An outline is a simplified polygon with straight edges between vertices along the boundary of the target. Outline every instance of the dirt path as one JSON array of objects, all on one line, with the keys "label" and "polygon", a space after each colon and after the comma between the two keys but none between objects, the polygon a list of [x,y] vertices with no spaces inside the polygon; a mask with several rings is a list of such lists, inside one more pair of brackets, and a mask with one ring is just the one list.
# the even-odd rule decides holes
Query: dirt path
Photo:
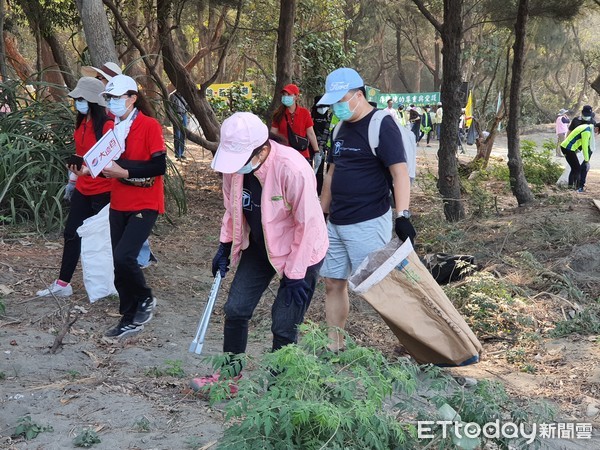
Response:
[{"label": "dirt path", "polygon": [[[73,448],[72,439],[84,428],[96,430],[102,442],[93,447],[101,449],[163,449],[208,448],[223,433],[223,418],[219,407],[211,409],[206,402],[187,393],[186,387],[191,376],[210,374],[211,368],[202,359],[187,352],[212,281],[208,268],[218,242],[218,231],[222,210],[219,178],[210,170],[208,154],[194,148],[183,167],[190,190],[189,214],[182,218],[174,217],[175,227],[161,219],[150,241],[160,263],[146,270],[147,280],[158,298],[157,314],[139,335],[120,342],[103,338],[103,332],[117,321],[118,300],[110,298],[89,304],[78,270],[73,281],[74,295],[70,299],[34,298],[35,292],[56,277],[60,260],[61,240],[58,234],[44,239],[28,234],[4,234],[0,243],[0,284],[13,292],[4,295],[7,315],[0,318],[0,401],[0,448],[21,449],[56,449]],[[600,353],[595,337],[572,337],[565,339],[544,339],[536,360],[537,371],[533,374],[525,373],[506,361],[505,354],[514,342],[485,341],[485,358],[479,365],[451,371],[468,377],[497,379],[505,383],[511,393],[522,398],[548,398],[559,406],[561,420],[599,424],[589,405],[600,409]],[[514,231],[526,232],[561,213],[578,214],[587,223],[600,223],[600,213],[591,206],[591,196],[600,197],[600,172],[592,171],[587,194],[573,195],[569,204],[547,205],[542,208],[517,209],[508,195],[505,209],[490,223],[473,224],[472,232],[481,234],[489,247],[513,256],[527,244],[527,238]],[[365,303],[353,296],[349,332],[359,343],[377,347],[392,356],[398,342],[382,321]],[[269,304],[272,294],[267,292],[251,324],[250,353],[256,355],[268,349],[270,340]],[[209,331],[205,354],[218,354],[221,348],[222,309],[231,276],[225,279]],[[9,438],[19,419],[28,415],[39,425],[51,425],[53,429],[28,442]],[[58,353],[51,356],[48,351],[63,324],[63,312],[78,307],[79,317]],[[547,324],[560,317],[560,308],[541,299],[531,306],[533,317]],[[324,286],[320,283],[308,316],[315,321],[324,321]],[[416,215],[424,214],[434,203],[427,193],[416,191],[413,202]],[[600,448],[600,440],[595,447],[555,441],[551,448]],[[418,156],[422,167],[433,165],[433,149]],[[554,255],[549,245],[547,264],[564,255]],[[587,269],[600,280],[599,265]],[[506,243],[507,231],[520,238]]]}]

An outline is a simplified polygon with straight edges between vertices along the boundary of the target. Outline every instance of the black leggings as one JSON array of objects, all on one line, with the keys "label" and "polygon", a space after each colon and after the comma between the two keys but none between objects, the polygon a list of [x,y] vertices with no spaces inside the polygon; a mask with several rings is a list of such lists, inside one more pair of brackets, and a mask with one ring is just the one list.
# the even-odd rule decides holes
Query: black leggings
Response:
[{"label": "black leggings", "polygon": [[81,247],[81,240],[76,230],[82,225],[84,220],[95,215],[107,205],[110,201],[110,192],[103,193],[95,195],[85,195],[75,189],[71,198],[71,204],[64,231],[64,244],[59,279],[67,283],[70,283],[80,257]]},{"label": "black leggings", "polygon": [[135,315],[139,303],[152,296],[152,291],[146,284],[145,277],[137,261],[137,257],[144,242],[148,237],[159,213],[155,210],[127,211],[117,211],[111,208],[109,217],[110,221],[111,237],[113,252],[115,279],[115,286],[118,292],[120,300],[120,312],[125,322],[131,322]]}]

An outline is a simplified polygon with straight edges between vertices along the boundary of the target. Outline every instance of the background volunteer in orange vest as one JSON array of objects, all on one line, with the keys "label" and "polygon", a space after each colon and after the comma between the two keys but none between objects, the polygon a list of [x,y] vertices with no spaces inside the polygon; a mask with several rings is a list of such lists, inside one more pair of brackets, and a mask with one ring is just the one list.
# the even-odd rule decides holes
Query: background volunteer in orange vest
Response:
[{"label": "background volunteer in orange vest", "polygon": [[[299,88],[294,84],[288,84],[282,90],[281,104],[276,110],[273,115],[271,128],[271,132],[282,138],[285,144],[294,148],[301,153],[307,161],[311,162],[313,156],[308,144],[312,147],[313,153],[319,149],[316,135],[313,128],[314,124],[309,110],[298,105],[298,98],[300,94]],[[298,137],[304,138],[306,145],[299,148],[291,141],[289,132],[290,128]]]},{"label": "background volunteer in orange vest", "polygon": [[163,178],[166,168],[166,150],[161,126],[157,120],[151,117],[152,111],[146,99],[139,93],[135,80],[125,75],[119,75],[112,78],[103,93],[109,109],[116,118],[115,125],[115,134],[124,151],[118,160],[101,172],[108,178],[114,179],[110,207],[110,222],[115,274],[115,286],[119,294],[121,319],[117,326],[107,331],[105,335],[109,337],[121,337],[143,330],[143,325],[151,320],[156,302],[136,259],[142,245],[149,235],[158,215],[164,213],[164,201]]}]

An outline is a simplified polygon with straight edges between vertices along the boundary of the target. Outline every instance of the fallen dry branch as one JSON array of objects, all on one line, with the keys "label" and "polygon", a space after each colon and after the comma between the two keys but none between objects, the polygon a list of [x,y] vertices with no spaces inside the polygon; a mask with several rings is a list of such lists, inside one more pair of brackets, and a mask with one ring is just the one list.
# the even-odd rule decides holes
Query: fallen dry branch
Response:
[{"label": "fallen dry branch", "polygon": [[73,319],[69,320],[69,313],[67,313],[64,323],[63,327],[56,337],[52,346],[50,349],[50,354],[55,354],[59,347],[62,346],[62,341],[67,333],[68,333],[73,324],[79,319],[79,315],[75,315]]}]

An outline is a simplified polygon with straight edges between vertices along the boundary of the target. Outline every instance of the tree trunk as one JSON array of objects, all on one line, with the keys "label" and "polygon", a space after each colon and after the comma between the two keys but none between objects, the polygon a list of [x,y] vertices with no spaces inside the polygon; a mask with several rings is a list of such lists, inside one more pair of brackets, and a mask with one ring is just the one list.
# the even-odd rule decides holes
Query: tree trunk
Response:
[{"label": "tree trunk", "polygon": [[401,47],[402,39],[402,33],[400,29],[400,24],[397,24],[395,33],[396,37],[396,50],[397,70],[398,76],[400,80],[404,86],[405,92],[413,92],[410,87],[409,83],[404,70],[404,66],[402,60],[402,45]]},{"label": "tree trunk", "polygon": [[591,86],[599,95],[600,93],[600,75],[598,75],[592,83]]},{"label": "tree trunk", "polygon": [[459,95],[461,84],[461,43],[463,35],[462,14],[464,0],[444,0],[444,22],[441,29],[443,63],[442,68],[443,73],[441,89],[441,99],[444,109],[444,117],[441,128],[440,147],[438,153],[439,166],[438,171],[438,188],[443,200],[445,218],[449,221],[457,221],[464,218],[464,207],[461,200],[460,181],[458,170],[458,163],[456,155],[461,105]]},{"label": "tree trunk", "polygon": [[101,67],[104,63],[109,62],[118,63],[118,56],[116,52],[116,48],[102,0],[74,0],[80,14],[86,40],[89,50],[92,64],[97,67]]},{"label": "tree trunk", "polygon": [[15,36],[7,32],[4,32],[4,44],[8,63],[13,67],[20,80],[27,81],[33,74],[34,70],[29,63],[19,51]]},{"label": "tree trunk", "polygon": [[47,30],[44,35],[44,38],[50,48],[54,60],[57,64],[65,84],[71,90],[75,88],[77,81],[68,63],[65,51],[53,31],[54,30]]},{"label": "tree trunk", "polygon": [[5,11],[5,0],[0,0],[0,81],[5,82],[8,76],[6,62],[6,54],[3,35],[4,33]]},{"label": "tree trunk", "polygon": [[441,61],[440,37],[440,35],[436,30],[434,45],[434,71],[433,75],[434,89],[432,90],[436,91],[440,89],[441,81],[440,77]]},{"label": "tree trunk", "polygon": [[220,127],[217,119],[206,97],[206,89],[221,73],[229,45],[234,37],[239,23],[242,0],[238,0],[235,23],[233,29],[229,34],[227,42],[221,50],[217,69],[213,75],[202,83],[201,88],[197,90],[196,83],[184,66],[179,60],[175,51],[175,45],[171,33],[170,21],[172,5],[172,0],[157,0],[158,34],[164,61],[164,69],[172,83],[185,99],[204,132],[204,138],[186,133],[187,137],[205,147],[214,154],[218,144]]},{"label": "tree trunk", "polygon": [[507,127],[508,149],[508,165],[510,176],[510,183],[513,194],[516,198],[519,205],[527,204],[535,199],[527,183],[524,173],[522,160],[520,152],[519,127],[520,113],[520,99],[523,68],[524,68],[525,44],[529,11],[529,0],[519,0],[517,16],[515,27],[515,42],[513,46],[513,60],[510,93],[509,111]]},{"label": "tree trunk", "polygon": [[476,128],[477,132],[480,137],[476,140],[477,153],[474,159],[469,163],[469,167],[474,170],[479,169],[485,169],[488,165],[494,142],[498,132],[498,126],[503,119],[504,114],[500,111],[491,124],[489,135],[484,139],[481,138],[483,130],[481,130],[480,123],[474,119],[473,123]]},{"label": "tree trunk", "polygon": [[271,118],[274,111],[280,102],[280,96],[279,94],[284,86],[292,81],[293,43],[293,38],[294,34],[293,29],[295,21],[296,7],[297,0],[280,0],[280,9],[276,57],[276,81],[272,101],[268,109],[266,120],[269,125],[271,122]]},{"label": "tree trunk", "polygon": [[53,101],[58,102],[64,100],[65,96],[65,92],[61,87],[63,83],[63,78],[59,68],[54,58],[50,47],[46,40],[42,39],[40,43],[41,45],[41,54],[43,71],[42,80],[49,85],[43,86],[40,92],[41,97],[46,98],[50,97]]}]

